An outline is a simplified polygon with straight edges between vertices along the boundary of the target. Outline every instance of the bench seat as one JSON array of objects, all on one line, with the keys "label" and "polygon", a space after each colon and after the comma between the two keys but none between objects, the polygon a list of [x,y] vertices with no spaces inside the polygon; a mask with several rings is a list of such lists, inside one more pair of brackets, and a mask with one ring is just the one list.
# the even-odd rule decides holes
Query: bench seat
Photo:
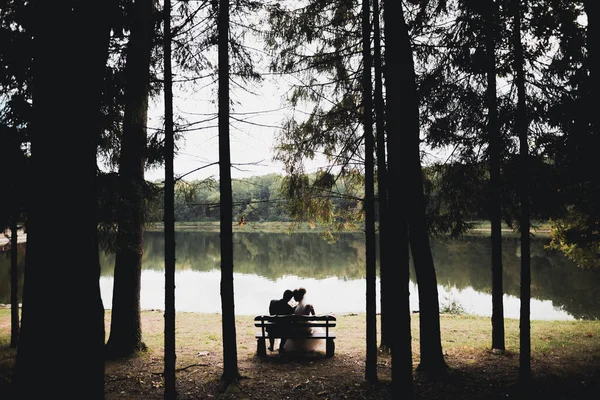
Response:
[{"label": "bench seat", "polygon": [[[335,341],[336,335],[332,330],[336,325],[336,320],[335,316],[327,314],[328,315],[259,315],[254,318],[255,327],[260,328],[255,337],[257,340],[257,355],[262,357],[266,356],[266,342],[269,338],[302,339],[320,339],[326,341],[326,357],[333,357],[335,350]],[[324,328],[324,331],[310,332],[307,328],[316,328]],[[268,332],[271,327],[276,328]]]}]

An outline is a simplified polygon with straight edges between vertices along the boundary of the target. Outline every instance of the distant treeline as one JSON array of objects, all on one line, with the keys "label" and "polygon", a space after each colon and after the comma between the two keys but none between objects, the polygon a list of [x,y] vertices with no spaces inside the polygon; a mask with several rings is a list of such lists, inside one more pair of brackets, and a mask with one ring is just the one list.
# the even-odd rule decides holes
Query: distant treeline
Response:
[{"label": "distant treeline", "polygon": [[[282,192],[284,176],[277,173],[232,180],[233,196],[233,220],[240,222],[292,222],[290,193]],[[213,179],[192,181],[178,181],[175,188],[175,219],[179,222],[198,222],[219,221],[220,215],[219,201],[220,197],[219,182]],[[433,168],[424,168],[424,178],[426,182],[427,215],[431,229],[437,232],[450,231],[449,224],[444,223],[449,217],[445,211],[446,207],[439,207],[441,186],[438,175],[440,166]],[[333,210],[356,210],[358,214],[362,214],[362,206],[363,188],[339,183],[335,193],[329,193],[327,200],[333,205]],[[469,201],[462,202],[463,209],[460,217],[470,221],[479,220],[488,220],[486,202],[482,196],[471,195]],[[154,196],[148,197],[148,208],[147,223],[162,222],[164,202],[162,190],[158,190]],[[482,193],[481,188],[472,189],[470,193]],[[160,189],[162,183],[153,183]],[[361,220],[360,215],[357,220]]]},{"label": "distant treeline", "polygon": [[[275,174],[232,180],[233,198],[233,216],[235,220],[252,222],[275,221],[290,221],[286,207],[286,201],[280,192],[282,176]],[[220,209],[219,205],[220,193],[218,181],[209,179],[201,181],[178,181],[175,190],[175,220],[182,222],[218,221],[220,217]],[[149,200],[147,222],[162,222],[164,201],[161,191]]]}]

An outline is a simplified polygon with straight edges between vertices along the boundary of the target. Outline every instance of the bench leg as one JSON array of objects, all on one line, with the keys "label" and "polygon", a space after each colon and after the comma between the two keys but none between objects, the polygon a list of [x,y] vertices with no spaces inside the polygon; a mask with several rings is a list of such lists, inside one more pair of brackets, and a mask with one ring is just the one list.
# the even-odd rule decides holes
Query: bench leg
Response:
[{"label": "bench leg", "polygon": [[332,357],[334,356],[335,348],[335,344],[334,339],[330,338],[327,338],[326,341],[326,356],[328,357]]},{"label": "bench leg", "polygon": [[257,356],[262,357],[266,357],[266,338],[258,338],[257,341]]}]

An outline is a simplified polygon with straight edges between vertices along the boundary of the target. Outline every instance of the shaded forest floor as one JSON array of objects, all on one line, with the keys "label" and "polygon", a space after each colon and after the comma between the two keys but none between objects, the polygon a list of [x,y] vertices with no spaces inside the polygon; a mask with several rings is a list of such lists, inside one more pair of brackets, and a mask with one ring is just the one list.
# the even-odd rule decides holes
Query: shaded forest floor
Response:
[{"label": "shaded forest floor", "polygon": [[[295,399],[390,399],[391,360],[388,354],[380,353],[378,359],[378,384],[367,384],[364,378],[365,356],[365,315],[338,315],[338,322],[335,357],[326,358],[323,353],[291,354],[280,357],[277,352],[270,352],[266,358],[257,357],[252,316],[238,316],[236,324],[239,384],[225,388],[220,379],[223,368],[221,344],[221,323],[220,314],[177,313],[177,399],[262,399],[266,400]],[[506,320],[506,353],[495,354],[490,350],[491,330],[489,318],[451,315],[441,315],[443,353],[449,368],[445,377],[431,379],[415,371],[414,399],[445,399],[452,400],[530,398],[553,399],[600,399],[600,321],[532,321],[532,371],[533,383],[528,395],[522,395],[517,389],[519,358],[519,329],[517,320]],[[165,395],[162,379],[163,363],[163,338],[164,320],[162,311],[144,311],[142,315],[143,334],[148,350],[132,358],[106,362],[105,373],[106,400],[162,399]],[[9,348],[10,318],[8,310],[0,310],[0,399],[9,400],[15,355],[15,350]],[[416,370],[419,360],[419,316],[413,313],[413,365]],[[110,311],[106,311],[107,337],[109,332]],[[52,361],[46,359],[49,369]]]}]

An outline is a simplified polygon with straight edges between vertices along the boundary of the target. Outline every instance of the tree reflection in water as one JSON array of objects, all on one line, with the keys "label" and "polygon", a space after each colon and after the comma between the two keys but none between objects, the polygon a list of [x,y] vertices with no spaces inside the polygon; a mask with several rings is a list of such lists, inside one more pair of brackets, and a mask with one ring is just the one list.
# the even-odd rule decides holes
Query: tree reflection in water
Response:
[{"label": "tree reflection in water", "polygon": [[[328,243],[317,233],[283,233],[234,233],[235,305],[237,314],[244,315],[266,313],[270,298],[279,298],[286,288],[305,287],[318,313],[364,312],[365,304],[365,286],[364,277],[365,263],[364,236],[359,233],[340,234],[336,243]],[[536,237],[531,242],[532,286],[531,319],[600,319],[600,271],[580,269],[560,253],[544,249],[549,239]],[[439,287],[440,304],[444,306],[453,303],[468,312],[479,315],[491,315],[491,250],[489,237],[473,235],[461,239],[435,238],[431,240]],[[176,232],[177,269],[176,306],[178,311],[220,312],[220,249],[218,233],[194,232]],[[161,232],[146,232],[144,240],[144,249],[141,299],[143,308],[163,309],[164,305],[164,238]],[[505,306],[505,318],[519,318],[520,248],[519,238],[505,237],[503,244]],[[101,252],[102,276],[101,285],[105,307],[110,307],[114,261],[114,255]],[[10,261],[8,253],[0,253],[0,303],[10,303]],[[417,289],[411,272],[411,309],[418,310]],[[19,281],[22,286],[24,251],[21,251],[19,266]]]}]

